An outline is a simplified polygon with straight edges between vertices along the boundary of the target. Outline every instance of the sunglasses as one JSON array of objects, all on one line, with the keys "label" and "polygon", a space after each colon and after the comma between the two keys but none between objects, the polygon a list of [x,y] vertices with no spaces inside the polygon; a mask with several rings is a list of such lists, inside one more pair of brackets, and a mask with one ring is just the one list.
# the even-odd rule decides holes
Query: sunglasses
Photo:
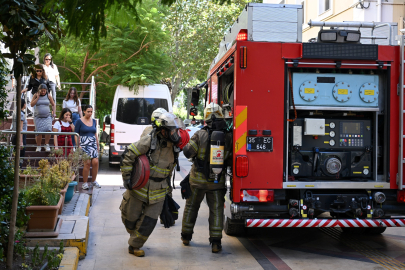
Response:
[{"label": "sunglasses", "polygon": [[42,70],[36,70],[37,74],[38,73],[42,72]]},{"label": "sunglasses", "polygon": [[45,59],[45,61],[51,61],[51,59]]}]

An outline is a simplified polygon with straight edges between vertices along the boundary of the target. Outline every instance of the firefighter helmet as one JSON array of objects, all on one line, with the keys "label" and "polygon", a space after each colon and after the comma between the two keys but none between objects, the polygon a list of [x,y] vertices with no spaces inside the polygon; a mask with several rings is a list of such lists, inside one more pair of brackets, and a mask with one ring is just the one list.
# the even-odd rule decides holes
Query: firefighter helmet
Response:
[{"label": "firefighter helmet", "polygon": [[186,128],[185,125],[182,120],[172,113],[168,112],[164,112],[166,113],[162,113],[157,121],[159,127],[163,127],[169,130],[180,129],[178,128],[184,129]]},{"label": "firefighter helmet", "polygon": [[157,109],[153,111],[151,117],[151,121],[153,122],[158,119],[160,118],[161,114],[168,112],[163,108],[157,108]]},{"label": "firefighter helmet", "polygon": [[222,114],[222,109],[219,105],[212,102],[209,105],[208,104],[204,110],[204,121],[208,121],[211,120],[212,115],[215,115],[216,118],[220,118],[223,119],[224,117],[223,112]]}]

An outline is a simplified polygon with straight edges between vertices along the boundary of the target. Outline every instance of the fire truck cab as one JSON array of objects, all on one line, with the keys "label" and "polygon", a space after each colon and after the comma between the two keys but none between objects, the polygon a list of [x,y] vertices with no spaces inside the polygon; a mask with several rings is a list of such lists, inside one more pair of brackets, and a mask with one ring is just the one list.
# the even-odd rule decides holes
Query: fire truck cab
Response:
[{"label": "fire truck cab", "polygon": [[[309,22],[310,26],[320,28],[317,40],[313,42],[302,42],[302,5],[290,5],[254,4],[249,3],[220,43],[219,53],[211,64],[206,85],[206,105],[213,102],[221,105],[228,121],[233,124],[233,161],[228,170],[224,229],[227,234],[239,234],[246,227],[341,227],[343,231],[362,233],[382,233],[388,227],[405,227],[405,195],[403,175],[403,133],[404,51],[403,36],[398,36],[398,43],[393,35],[397,30],[396,25],[361,22]],[[385,37],[374,37],[374,30],[384,26],[389,36]],[[377,44],[383,40],[387,45]]]}]

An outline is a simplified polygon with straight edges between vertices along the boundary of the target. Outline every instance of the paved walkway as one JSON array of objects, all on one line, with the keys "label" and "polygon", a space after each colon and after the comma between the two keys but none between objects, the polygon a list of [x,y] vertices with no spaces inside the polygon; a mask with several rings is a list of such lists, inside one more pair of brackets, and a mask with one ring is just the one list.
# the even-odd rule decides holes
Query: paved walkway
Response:
[{"label": "paved walkway", "polygon": [[[129,236],[121,221],[119,207],[122,198],[122,194],[125,190],[121,188],[122,183],[121,174],[118,168],[108,168],[107,158],[104,157],[100,167],[100,172],[97,180],[103,187],[95,191],[92,207],[90,211],[90,231],[87,257],[79,262],[79,270],[95,269],[99,270],[106,269],[208,269],[263,269],[256,260],[244,247],[237,238],[224,235],[222,253],[216,254],[211,253],[211,248],[209,244],[208,219],[209,211],[205,202],[201,205],[193,239],[190,246],[183,246],[180,239],[181,225],[181,219],[185,203],[181,198],[179,187],[173,193],[175,201],[181,206],[179,210],[179,219],[174,227],[166,229],[159,222],[144,247],[146,256],[141,259],[127,253],[127,243]],[[191,164],[184,157],[180,157],[181,171],[176,173],[176,187],[190,169]]]}]

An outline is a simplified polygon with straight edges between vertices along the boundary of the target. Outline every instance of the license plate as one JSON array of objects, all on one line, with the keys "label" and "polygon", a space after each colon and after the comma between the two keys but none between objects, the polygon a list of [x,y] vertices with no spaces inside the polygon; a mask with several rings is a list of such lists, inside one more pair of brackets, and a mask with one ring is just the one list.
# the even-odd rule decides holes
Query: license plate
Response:
[{"label": "license plate", "polygon": [[120,145],[120,150],[125,150],[128,145]]},{"label": "license plate", "polygon": [[271,137],[247,137],[247,151],[262,152],[272,152],[273,150],[273,138]]}]

